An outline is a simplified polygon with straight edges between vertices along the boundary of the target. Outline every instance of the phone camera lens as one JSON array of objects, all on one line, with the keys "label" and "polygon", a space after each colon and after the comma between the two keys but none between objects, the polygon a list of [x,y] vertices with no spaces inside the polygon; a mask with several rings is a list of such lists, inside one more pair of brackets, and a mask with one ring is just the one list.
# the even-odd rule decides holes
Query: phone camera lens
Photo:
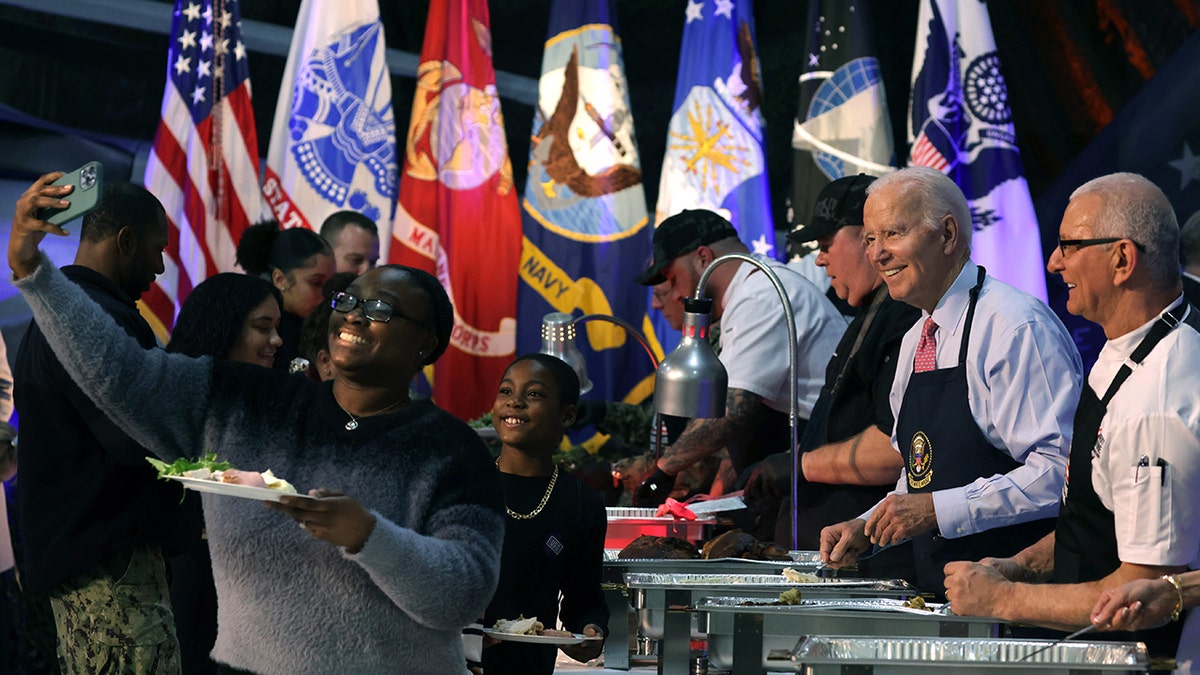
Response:
[{"label": "phone camera lens", "polygon": [[96,178],[96,171],[94,166],[89,166],[82,170],[80,174],[80,190],[87,190],[95,186]]}]

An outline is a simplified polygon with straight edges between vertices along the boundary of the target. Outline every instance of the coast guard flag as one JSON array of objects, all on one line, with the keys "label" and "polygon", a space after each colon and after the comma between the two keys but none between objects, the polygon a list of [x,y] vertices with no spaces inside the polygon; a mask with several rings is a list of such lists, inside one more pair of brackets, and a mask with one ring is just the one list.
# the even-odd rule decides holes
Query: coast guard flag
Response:
[{"label": "coast guard flag", "polygon": [[302,0],[283,77],[270,139],[263,194],[282,227],[306,227],[317,230],[328,215],[338,210],[353,210],[365,215],[380,226],[382,254],[386,256],[389,226],[395,204],[398,170],[390,77],[385,60],[384,34],[376,0]]},{"label": "coast guard flag", "polygon": [[153,327],[161,338],[173,324],[174,316],[193,287],[215,272],[233,271],[235,244],[246,227],[264,215],[259,189],[257,138],[252,109],[247,53],[240,34],[241,22],[237,0],[177,0],[174,11],[161,115],[144,176],[144,185],[164,204],[169,223],[169,244],[164,256],[165,270],[142,298],[159,322]]},{"label": "coast guard flag", "polygon": [[395,239],[388,261],[422,268],[436,274],[454,302],[455,322],[449,348],[433,368],[432,396],[441,407],[466,420],[489,411],[504,370],[515,355],[517,279],[522,243],[520,208],[515,191],[492,62],[487,0],[432,0],[420,60],[393,232]]},{"label": "coast guard flag", "polygon": [[895,158],[892,131],[887,110],[885,91],[868,15],[870,3],[859,0],[822,0],[809,3],[804,72],[799,76],[800,98],[793,129],[792,145],[794,149],[792,211],[792,229],[811,220],[817,195],[832,180],[861,173],[879,176],[894,170]]},{"label": "coast guard flag", "polygon": [[[759,107],[763,96],[757,53],[751,0],[688,0],[674,103],[674,113],[670,121],[655,218],[656,224],[682,210],[701,208],[716,211],[730,220],[749,249],[754,253],[778,259],[783,252],[776,249],[764,150],[764,118]],[[656,312],[655,322],[659,339],[668,350],[678,343],[678,331],[672,331]]]},{"label": "coast guard flag", "polygon": [[1007,86],[1001,70],[986,4],[975,0],[922,0],[918,21],[909,122],[910,165],[931,167],[942,171],[955,180],[970,202],[973,224],[972,258],[996,277],[1045,301],[1047,296],[1040,232],[1023,170],[1007,97]]},{"label": "coast guard flag", "polygon": [[[613,315],[639,327],[646,313],[646,289],[633,281],[644,268],[652,246],[638,154],[612,0],[556,0],[551,10],[523,202],[524,239],[520,264],[518,343],[522,352],[538,351],[542,318],[549,312]],[[596,399],[640,402],[653,390],[652,363],[635,340],[623,328],[596,319],[582,324],[577,335]]]}]

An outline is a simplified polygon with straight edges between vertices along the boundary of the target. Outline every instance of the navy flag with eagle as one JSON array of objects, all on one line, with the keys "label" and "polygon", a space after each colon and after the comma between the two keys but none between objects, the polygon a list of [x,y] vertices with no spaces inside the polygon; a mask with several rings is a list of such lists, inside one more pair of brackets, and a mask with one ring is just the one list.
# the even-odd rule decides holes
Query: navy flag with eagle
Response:
[{"label": "navy flag with eagle", "polygon": [[[527,181],[522,201],[523,237],[519,274],[517,342],[521,353],[539,349],[542,318],[549,313],[613,315],[636,327],[646,326],[647,290],[633,281],[646,265],[651,249],[651,236],[639,160],[612,0],[556,0],[551,10],[531,142]],[[587,362],[588,376],[594,388],[588,397],[639,403],[653,391],[653,364],[634,338],[613,323],[597,320],[580,324],[576,341]]]}]

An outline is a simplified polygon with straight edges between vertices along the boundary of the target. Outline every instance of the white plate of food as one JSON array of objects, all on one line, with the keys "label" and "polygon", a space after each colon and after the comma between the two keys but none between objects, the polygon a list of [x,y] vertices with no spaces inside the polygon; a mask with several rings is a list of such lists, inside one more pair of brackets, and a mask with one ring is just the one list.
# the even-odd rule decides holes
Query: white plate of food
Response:
[{"label": "white plate of food", "polygon": [[567,646],[579,644],[586,641],[601,640],[602,636],[589,637],[582,634],[570,633],[563,631],[556,631],[550,635],[539,635],[508,633],[485,627],[481,632],[485,635],[501,641]]},{"label": "white plate of food", "polygon": [[201,492],[266,501],[278,502],[284,496],[288,494],[296,494],[267,488],[182,476],[163,476],[165,478],[179,482],[189,489]]}]

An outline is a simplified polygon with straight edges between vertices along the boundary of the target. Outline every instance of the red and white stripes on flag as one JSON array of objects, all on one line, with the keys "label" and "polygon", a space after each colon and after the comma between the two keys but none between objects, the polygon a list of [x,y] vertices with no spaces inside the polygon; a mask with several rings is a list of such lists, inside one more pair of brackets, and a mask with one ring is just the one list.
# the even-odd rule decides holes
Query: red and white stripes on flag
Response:
[{"label": "red and white stripes on flag", "polygon": [[159,122],[143,183],[163,203],[170,224],[169,244],[164,256],[165,271],[142,298],[168,331],[191,289],[213,273],[234,270],[235,247],[244,229],[265,215],[259,184],[258,145],[252,107],[246,47],[242,43],[240,14],[237,0],[177,0],[172,25],[167,78]]}]

